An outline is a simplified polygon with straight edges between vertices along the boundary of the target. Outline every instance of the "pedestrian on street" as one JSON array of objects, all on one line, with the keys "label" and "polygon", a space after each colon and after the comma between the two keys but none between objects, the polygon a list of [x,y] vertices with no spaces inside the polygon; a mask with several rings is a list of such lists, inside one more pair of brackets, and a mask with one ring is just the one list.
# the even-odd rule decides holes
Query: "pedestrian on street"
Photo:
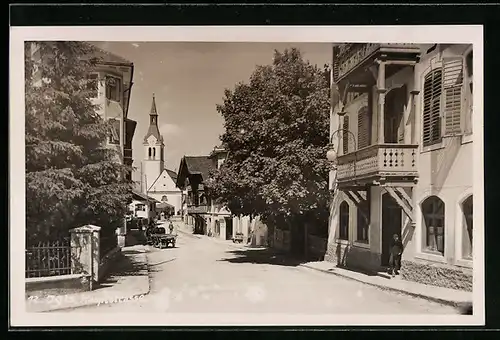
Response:
[{"label": "pedestrian on street", "polygon": [[398,234],[394,234],[390,246],[389,270],[389,274],[393,277],[399,274],[399,271],[401,267],[401,259],[402,253],[404,248],[401,240]]}]

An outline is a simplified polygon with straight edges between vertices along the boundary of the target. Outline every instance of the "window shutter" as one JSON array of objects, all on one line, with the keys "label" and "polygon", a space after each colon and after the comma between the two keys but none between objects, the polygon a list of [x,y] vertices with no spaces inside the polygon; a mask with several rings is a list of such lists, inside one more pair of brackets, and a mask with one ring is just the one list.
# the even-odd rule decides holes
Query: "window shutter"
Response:
[{"label": "window shutter", "polygon": [[343,139],[343,154],[347,154],[349,151],[349,116],[345,116],[343,119],[343,131],[342,135]]},{"label": "window shutter", "polygon": [[443,113],[444,123],[444,136],[450,136],[458,135],[462,132],[461,123],[461,117],[463,98],[463,86],[464,80],[463,57],[458,57],[454,58],[443,58],[443,82],[442,82],[444,97],[444,108]]},{"label": "window shutter", "polygon": [[358,148],[360,149],[369,146],[371,141],[370,140],[370,123],[369,110],[367,106],[364,106],[359,110],[358,115]]},{"label": "window shutter", "polygon": [[441,105],[442,83],[442,73],[441,69],[436,69],[428,74],[425,78],[424,87],[424,97],[423,120],[423,142],[424,146],[435,144],[441,140]]}]

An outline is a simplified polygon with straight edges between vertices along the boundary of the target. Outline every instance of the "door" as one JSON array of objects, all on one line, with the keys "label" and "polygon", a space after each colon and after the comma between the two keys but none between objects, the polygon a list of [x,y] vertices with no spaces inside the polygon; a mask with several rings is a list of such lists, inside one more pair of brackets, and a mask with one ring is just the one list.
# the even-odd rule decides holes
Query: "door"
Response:
[{"label": "door", "polygon": [[233,219],[231,218],[227,218],[226,216],[225,220],[226,226],[226,240],[231,240],[233,236]]},{"label": "door", "polygon": [[404,110],[407,98],[406,90],[406,86],[402,86],[402,87],[394,89],[387,93],[384,110],[384,143],[404,143],[404,121],[403,123]]},{"label": "door", "polygon": [[382,197],[382,251],[381,266],[388,266],[389,262],[390,250],[390,244],[394,234],[396,234],[401,238],[402,213],[402,209],[394,199],[388,193],[384,193]]}]

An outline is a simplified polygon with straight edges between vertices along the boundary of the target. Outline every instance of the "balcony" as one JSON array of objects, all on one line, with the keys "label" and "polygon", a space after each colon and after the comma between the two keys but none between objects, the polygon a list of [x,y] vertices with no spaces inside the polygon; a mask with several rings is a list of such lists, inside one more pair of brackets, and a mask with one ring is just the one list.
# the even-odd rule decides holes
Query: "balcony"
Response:
[{"label": "balcony", "polygon": [[208,205],[188,205],[187,209],[187,213],[190,214],[203,214],[208,213],[209,209],[208,210]]},{"label": "balcony", "polygon": [[381,182],[415,182],[418,178],[418,174],[417,153],[418,145],[406,144],[380,144],[369,146],[351,153],[344,155],[338,157],[337,170],[337,182],[339,187],[360,186],[377,184]]},{"label": "balcony", "polygon": [[[372,77],[371,73],[365,70],[378,58],[386,60],[398,61],[402,62],[407,61],[417,61],[420,55],[420,46],[413,44],[391,43],[380,44],[372,43],[355,43],[353,44],[341,44],[334,47],[334,64],[335,74],[334,79],[336,83],[342,82],[345,78],[354,76],[355,82],[367,82],[369,78],[365,77]],[[402,66],[398,67],[394,67],[389,70],[389,73],[396,72]]]}]

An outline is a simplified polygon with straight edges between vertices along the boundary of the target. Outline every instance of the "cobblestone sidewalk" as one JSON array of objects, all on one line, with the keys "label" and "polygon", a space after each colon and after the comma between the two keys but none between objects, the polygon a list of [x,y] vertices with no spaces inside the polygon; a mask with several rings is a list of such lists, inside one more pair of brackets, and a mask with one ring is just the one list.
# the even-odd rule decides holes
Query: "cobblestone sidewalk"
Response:
[{"label": "cobblestone sidewalk", "polygon": [[148,255],[145,247],[141,245],[122,248],[121,253],[116,261],[110,274],[96,289],[91,291],[64,295],[51,295],[44,297],[26,299],[26,308],[27,312],[44,312],[59,311],[95,305],[109,304],[141,299],[149,293],[150,287],[148,267]]},{"label": "cobblestone sidewalk", "polygon": [[327,273],[340,276],[377,287],[382,289],[389,290],[425,299],[447,305],[461,308],[464,304],[472,302],[473,297],[472,292],[463,291],[422,284],[401,279],[398,277],[390,279],[375,275],[369,275],[350,270],[337,267],[332,262],[322,261],[317,262],[310,262],[301,264],[302,267]]}]

